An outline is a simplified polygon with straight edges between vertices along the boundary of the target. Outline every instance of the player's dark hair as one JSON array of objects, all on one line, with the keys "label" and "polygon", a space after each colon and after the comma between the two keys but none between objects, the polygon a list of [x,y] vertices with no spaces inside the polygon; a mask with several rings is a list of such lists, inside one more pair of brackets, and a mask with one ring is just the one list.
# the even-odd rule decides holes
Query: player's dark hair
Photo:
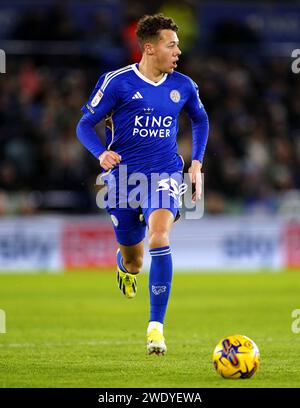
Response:
[{"label": "player's dark hair", "polygon": [[139,43],[142,49],[146,41],[152,40],[156,40],[158,37],[161,30],[166,29],[172,30],[177,33],[178,27],[172,18],[164,16],[161,12],[160,14],[148,15],[144,15],[138,22],[136,31],[136,35]]}]

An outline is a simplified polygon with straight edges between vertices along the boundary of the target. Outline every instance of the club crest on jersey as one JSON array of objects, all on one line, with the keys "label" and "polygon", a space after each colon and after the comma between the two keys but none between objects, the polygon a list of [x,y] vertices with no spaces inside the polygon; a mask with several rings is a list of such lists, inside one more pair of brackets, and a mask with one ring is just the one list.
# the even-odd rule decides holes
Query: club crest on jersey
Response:
[{"label": "club crest on jersey", "polygon": [[96,107],[99,103],[103,96],[103,94],[99,89],[93,98],[91,102],[91,106],[94,107]]},{"label": "club crest on jersey", "polygon": [[174,103],[178,103],[180,101],[181,97],[180,93],[178,93],[180,92],[176,90],[172,90],[170,93],[170,97],[171,99]]}]

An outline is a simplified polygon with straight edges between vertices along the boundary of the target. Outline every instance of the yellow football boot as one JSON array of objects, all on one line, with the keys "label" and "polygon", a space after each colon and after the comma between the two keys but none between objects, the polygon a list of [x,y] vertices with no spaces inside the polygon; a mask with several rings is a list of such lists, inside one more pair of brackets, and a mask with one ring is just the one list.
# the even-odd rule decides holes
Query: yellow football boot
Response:
[{"label": "yellow football boot", "polygon": [[118,268],[117,269],[117,281],[119,288],[124,295],[128,298],[132,298],[136,296],[137,288],[137,283],[136,276],[127,272],[124,272]]}]

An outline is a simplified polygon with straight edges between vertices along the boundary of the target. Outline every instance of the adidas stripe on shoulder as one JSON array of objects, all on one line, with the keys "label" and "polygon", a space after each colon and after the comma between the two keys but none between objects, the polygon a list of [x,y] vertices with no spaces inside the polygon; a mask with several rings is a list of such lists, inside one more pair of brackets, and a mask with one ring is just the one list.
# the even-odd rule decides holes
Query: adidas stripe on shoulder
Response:
[{"label": "adidas stripe on shoulder", "polygon": [[123,74],[131,70],[132,70],[132,66],[130,65],[127,66],[119,69],[118,70],[107,73],[104,79],[103,83],[100,88],[102,92],[103,92],[111,81],[118,76]]}]

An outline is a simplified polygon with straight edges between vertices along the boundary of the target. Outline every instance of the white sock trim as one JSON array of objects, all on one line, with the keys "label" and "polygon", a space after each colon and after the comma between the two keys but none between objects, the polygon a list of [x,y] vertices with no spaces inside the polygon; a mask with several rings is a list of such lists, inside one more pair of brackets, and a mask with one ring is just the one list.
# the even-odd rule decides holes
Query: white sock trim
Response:
[{"label": "white sock trim", "polygon": [[150,321],[148,325],[147,332],[148,334],[152,329],[156,328],[162,335],[163,333],[163,324],[159,322],[155,321]]}]

